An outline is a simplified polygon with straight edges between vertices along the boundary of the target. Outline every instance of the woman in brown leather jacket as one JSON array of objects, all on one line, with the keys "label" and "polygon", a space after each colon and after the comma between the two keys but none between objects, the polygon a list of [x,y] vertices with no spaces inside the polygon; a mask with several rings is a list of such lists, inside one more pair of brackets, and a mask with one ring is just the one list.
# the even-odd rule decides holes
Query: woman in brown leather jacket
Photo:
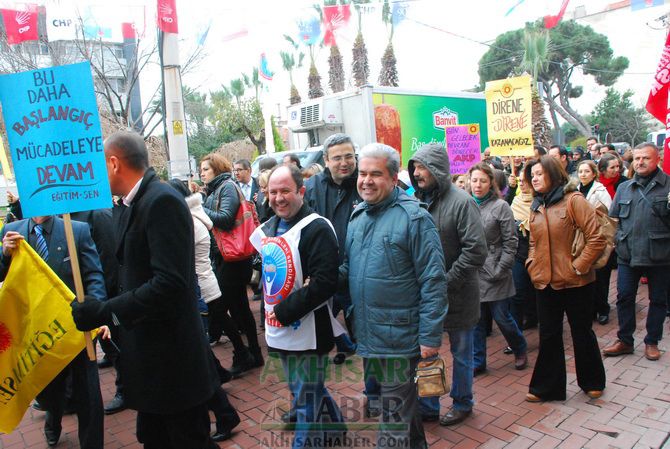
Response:
[{"label": "woman in brown leather jacket", "polygon": [[[580,192],[576,192],[576,184],[568,184],[568,176],[558,161],[548,156],[527,162],[524,173],[526,182],[531,184],[534,191],[534,199],[531,207],[529,255],[526,264],[531,279],[538,292],[537,299],[540,339],[539,352],[526,400],[532,402],[566,399],[566,372],[563,339],[563,319],[567,314],[572,336],[578,385],[591,399],[600,397],[605,386],[605,373],[596,337],[592,329],[593,301],[595,274],[592,266],[605,247],[606,241],[601,234],[595,211]],[[572,246],[577,228],[583,232],[586,243],[582,252],[575,257],[571,255]]]}]

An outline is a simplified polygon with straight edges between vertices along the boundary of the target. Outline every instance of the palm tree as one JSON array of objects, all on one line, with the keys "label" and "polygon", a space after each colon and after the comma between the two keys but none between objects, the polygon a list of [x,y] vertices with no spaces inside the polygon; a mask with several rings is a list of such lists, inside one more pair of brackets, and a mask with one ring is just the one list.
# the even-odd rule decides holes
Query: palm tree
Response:
[{"label": "palm tree", "polygon": [[382,20],[386,25],[390,27],[390,32],[388,44],[383,56],[379,78],[379,84],[382,86],[387,86],[398,87],[398,80],[397,61],[394,52],[392,41],[394,31],[394,27],[391,9],[388,0],[384,0],[382,11]]},{"label": "palm tree", "polygon": [[239,109],[241,106],[241,99],[244,95],[245,91],[245,88],[243,80],[239,78],[230,81],[230,88],[229,93],[234,97]]},{"label": "palm tree", "polygon": [[330,55],[328,59],[329,67],[329,85],[333,92],[334,93],[340,92],[344,90],[345,80],[345,75],[343,65],[343,59],[341,54],[337,45],[330,46]]},{"label": "palm tree", "polygon": [[[284,38],[290,43],[293,48],[291,52],[280,51],[280,55],[282,59],[282,67],[288,72],[291,86],[290,89],[290,96],[289,100],[291,105],[301,102],[301,97],[294,83],[293,76],[293,70],[302,67],[305,54],[301,52],[298,52],[298,45],[289,35],[284,35]],[[297,56],[297,62],[296,59],[296,54]]]},{"label": "palm tree", "polygon": [[[320,97],[324,95],[324,91],[321,85],[321,77],[318,72],[315,62],[315,47],[312,43],[309,47],[310,66],[308,78],[308,98],[312,99]],[[317,4],[318,5],[313,5],[314,9],[319,13],[321,24],[323,21],[323,12],[321,6]],[[319,48],[323,46],[323,39],[319,43]]]},{"label": "palm tree", "polygon": [[552,47],[549,33],[545,30],[532,31],[530,30],[525,30],[524,35],[524,53],[519,68],[531,73],[533,79],[532,88],[532,120],[533,138],[536,143],[542,145],[549,145],[552,141],[551,126],[545,115],[544,103],[541,98],[538,91],[537,86],[538,77],[542,71],[546,69],[549,64]]},{"label": "palm tree", "polygon": [[368,83],[369,72],[369,68],[367,50],[362,33],[361,24],[361,17],[360,4],[369,3],[369,0],[352,0],[356,9],[358,17],[358,33],[356,37],[352,51],[353,56],[352,61],[352,68],[354,83],[358,88]]}]

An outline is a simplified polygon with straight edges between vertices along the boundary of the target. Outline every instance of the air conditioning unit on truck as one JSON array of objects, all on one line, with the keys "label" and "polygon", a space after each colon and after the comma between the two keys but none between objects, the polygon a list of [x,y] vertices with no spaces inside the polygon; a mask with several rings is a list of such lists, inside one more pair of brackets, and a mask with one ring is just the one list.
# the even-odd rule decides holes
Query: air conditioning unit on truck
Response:
[{"label": "air conditioning unit on truck", "polygon": [[289,146],[293,152],[320,145],[332,134],[342,132],[350,135],[359,148],[371,142],[383,142],[397,149],[400,153],[403,167],[422,144],[438,141],[444,143],[446,126],[460,124],[479,123],[481,132],[482,151],[487,145],[486,106],[484,94],[466,92],[450,93],[414,91],[399,88],[364,86],[357,89],[329,95],[290,106],[288,110]]}]

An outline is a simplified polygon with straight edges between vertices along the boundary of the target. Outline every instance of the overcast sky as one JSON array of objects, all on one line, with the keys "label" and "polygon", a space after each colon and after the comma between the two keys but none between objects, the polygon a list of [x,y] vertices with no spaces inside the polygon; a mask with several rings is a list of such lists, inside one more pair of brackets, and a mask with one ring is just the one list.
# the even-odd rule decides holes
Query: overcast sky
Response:
[{"label": "overcast sky", "polygon": [[[393,41],[398,64],[400,86],[407,89],[458,91],[473,88],[478,82],[478,61],[496,37],[503,32],[521,27],[527,22],[559,11],[562,0],[523,0],[508,17],[505,13],[520,0],[407,0],[407,19],[396,28]],[[183,82],[204,92],[213,90],[257,66],[261,51],[268,55],[270,67],[275,73],[271,92],[264,98],[284,115],[289,93],[288,74],[282,70],[279,51],[291,48],[281,35],[298,36],[297,21],[315,14],[312,0],[247,0],[241,1],[177,0],[180,34],[180,50],[182,61],[195,48],[198,37],[210,25],[210,30],[204,46],[205,58],[196,71],[184,75]],[[570,0],[566,18],[571,17],[574,9],[582,6],[588,16],[579,22],[590,25],[609,38],[616,56],[622,55],[631,59],[631,65],[615,86],[620,89],[634,89],[636,103],[643,106],[664,42],[665,32],[654,19],[665,13],[668,5],[637,11],[626,8],[611,12],[603,12],[610,2],[605,0]],[[362,26],[370,63],[370,82],[376,85],[382,55],[388,41],[388,31],[381,21],[381,3],[372,3],[373,11],[363,15]],[[354,11],[348,26],[337,32],[336,37],[344,59],[347,84],[351,85],[351,50],[357,30],[357,17]],[[574,102],[581,113],[589,113],[604,94],[604,90],[587,78],[582,80],[584,87],[584,96]],[[155,2],[150,0],[124,1],[130,6],[146,5],[147,40],[155,39]],[[153,92],[160,77],[158,66],[149,67],[142,79],[143,96]],[[322,84],[327,91],[328,47],[316,50],[317,67],[322,77]],[[305,57],[305,67],[293,74],[303,100],[307,97],[307,67],[310,61]],[[231,40],[225,38],[239,32],[247,32],[246,36]],[[116,4],[114,9],[116,15],[124,7]]]}]

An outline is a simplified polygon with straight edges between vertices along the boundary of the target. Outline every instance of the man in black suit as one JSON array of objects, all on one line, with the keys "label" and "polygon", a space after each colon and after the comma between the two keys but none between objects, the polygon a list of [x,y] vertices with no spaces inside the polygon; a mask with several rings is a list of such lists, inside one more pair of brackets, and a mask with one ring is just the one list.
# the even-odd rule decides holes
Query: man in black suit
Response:
[{"label": "man in black suit", "polygon": [[259,191],[259,187],[256,178],[252,177],[250,160],[245,159],[241,159],[234,162],[233,171],[238,185],[247,201],[255,201],[255,196]]},{"label": "man in black suit", "polygon": [[[70,375],[72,389],[69,404],[77,413],[80,447],[84,449],[103,449],[103,410],[98,373],[96,363],[89,360],[85,350],[74,358],[72,362],[51,381],[37,397],[41,408],[46,411],[44,432],[48,445],[53,446],[57,444],[62,431],[61,422],[66,404],[67,384]],[[2,229],[2,258],[0,262],[0,281],[4,280],[11,264],[11,255],[19,240],[25,239],[47,263],[54,272],[71,290],[75,290],[63,220],[56,216],[41,216],[9,223]],[[84,289],[89,302],[102,304],[106,298],[104,281],[98,254],[87,224],[73,221],[72,225]]]},{"label": "man in black suit", "polygon": [[137,410],[137,439],[147,449],[208,449],[217,447],[209,436],[210,424],[206,403],[218,385],[213,375],[214,369],[208,353],[201,321],[197,309],[192,218],[183,198],[170,186],[161,182],[153,169],[149,167],[147,150],[141,135],[124,131],[115,133],[106,140],[104,145],[110,186],[113,194],[122,195],[125,208],[119,218],[116,254],[119,264],[119,294],[102,305],[91,301],[73,305],[73,316],[79,330],[87,330],[113,320],[120,324],[121,373],[124,379],[124,399],[128,407]]}]

